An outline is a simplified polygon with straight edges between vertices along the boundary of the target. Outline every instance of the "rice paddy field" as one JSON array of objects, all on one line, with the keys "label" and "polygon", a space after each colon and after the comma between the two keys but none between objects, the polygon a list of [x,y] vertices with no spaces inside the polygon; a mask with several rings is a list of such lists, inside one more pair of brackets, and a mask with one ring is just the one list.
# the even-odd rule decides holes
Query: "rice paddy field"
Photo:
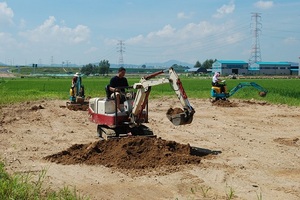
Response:
[{"label": "rice paddy field", "polygon": [[[0,105],[42,99],[68,99],[71,82],[71,77],[26,77],[22,78],[0,78]],[[229,98],[244,99],[253,99],[265,101],[275,104],[285,104],[291,106],[300,106],[300,79],[269,79],[227,79],[227,88],[229,91],[239,84],[241,82],[254,82],[268,90],[267,96],[263,98],[258,95],[258,90],[252,87],[246,87],[241,89]],[[211,82],[211,78],[207,77],[188,77],[182,76],[180,78],[183,84],[185,90],[189,98],[204,99],[210,98]],[[101,76],[97,77],[83,77],[82,81],[85,89],[85,96],[94,97],[105,97],[105,92],[104,88],[109,82],[111,76],[104,77]],[[166,84],[153,87],[149,98],[155,98],[164,96],[171,96],[175,95],[169,84]],[[136,76],[137,77],[129,77],[128,80],[130,85],[139,81],[140,77]]]}]

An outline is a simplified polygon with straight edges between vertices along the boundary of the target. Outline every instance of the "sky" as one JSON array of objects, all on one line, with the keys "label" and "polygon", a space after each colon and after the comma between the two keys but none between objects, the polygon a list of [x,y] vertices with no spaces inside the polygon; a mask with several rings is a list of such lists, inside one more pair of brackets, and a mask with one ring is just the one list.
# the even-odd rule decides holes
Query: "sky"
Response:
[{"label": "sky", "polygon": [[[107,60],[112,64],[131,64],[140,65],[148,63],[156,63],[174,60],[194,64],[198,61],[202,63],[207,59],[230,60],[241,60],[247,62],[255,56],[262,61],[271,62],[278,62],[282,61],[299,62],[300,50],[300,0],[275,0],[271,1],[253,0],[103,0],[10,0],[0,1],[0,62],[10,65],[53,64],[65,65],[70,64],[85,65],[91,63],[98,63],[103,60]],[[259,50],[254,55],[254,49]],[[258,17],[253,17],[256,12]]]}]

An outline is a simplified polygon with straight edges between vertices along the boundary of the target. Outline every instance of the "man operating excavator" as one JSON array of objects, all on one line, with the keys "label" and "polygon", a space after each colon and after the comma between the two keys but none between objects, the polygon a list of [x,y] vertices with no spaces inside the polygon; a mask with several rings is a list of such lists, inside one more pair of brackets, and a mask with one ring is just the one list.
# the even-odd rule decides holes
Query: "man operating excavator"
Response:
[{"label": "man operating excavator", "polygon": [[224,81],[219,78],[220,74],[219,72],[215,72],[215,73],[212,79],[212,86],[219,87],[220,87],[221,93],[225,93],[226,89],[225,86]]},{"label": "man operating excavator", "polygon": [[[128,82],[126,76],[125,78],[126,70],[124,67],[120,67],[118,70],[118,71],[117,75],[111,78],[109,86],[109,90],[111,93],[111,94],[110,98],[115,99],[116,99],[117,108],[120,113],[122,110],[121,106],[120,105],[121,101],[125,94],[125,87],[129,87]],[[117,88],[120,87],[122,88]]]}]

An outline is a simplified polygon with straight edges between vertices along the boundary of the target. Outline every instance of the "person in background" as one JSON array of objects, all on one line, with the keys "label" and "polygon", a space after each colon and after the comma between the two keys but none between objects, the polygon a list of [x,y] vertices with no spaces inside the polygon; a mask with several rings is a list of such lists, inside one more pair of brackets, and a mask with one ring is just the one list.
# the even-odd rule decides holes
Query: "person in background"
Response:
[{"label": "person in background", "polygon": [[220,77],[220,73],[219,72],[215,72],[215,73],[212,79],[212,86],[219,87],[220,87],[221,93],[225,93],[225,86],[224,82],[226,82],[222,80],[218,77]]},{"label": "person in background", "polygon": [[71,87],[72,91],[72,96],[75,96],[77,91],[75,91],[75,87],[78,79],[79,77],[79,73],[77,73],[79,72],[75,73],[72,79]]},{"label": "person in background", "polygon": [[118,71],[117,75],[111,78],[109,88],[110,92],[112,93],[111,96],[112,99],[116,99],[116,102],[118,111],[122,111],[121,107],[120,106],[121,99],[125,92],[125,88],[122,88],[120,89],[116,87],[127,87],[129,86],[128,83],[126,76],[125,78],[126,70],[124,67],[120,67],[118,70]]}]

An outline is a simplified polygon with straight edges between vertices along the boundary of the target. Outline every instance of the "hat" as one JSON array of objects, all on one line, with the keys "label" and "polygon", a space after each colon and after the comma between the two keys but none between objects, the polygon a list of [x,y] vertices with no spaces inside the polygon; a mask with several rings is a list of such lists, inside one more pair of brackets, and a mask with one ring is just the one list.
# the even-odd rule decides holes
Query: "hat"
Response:
[{"label": "hat", "polygon": [[219,72],[214,72],[216,73],[213,75],[218,76],[221,74]]},{"label": "hat", "polygon": [[76,72],[74,76],[79,77],[80,73]]}]

